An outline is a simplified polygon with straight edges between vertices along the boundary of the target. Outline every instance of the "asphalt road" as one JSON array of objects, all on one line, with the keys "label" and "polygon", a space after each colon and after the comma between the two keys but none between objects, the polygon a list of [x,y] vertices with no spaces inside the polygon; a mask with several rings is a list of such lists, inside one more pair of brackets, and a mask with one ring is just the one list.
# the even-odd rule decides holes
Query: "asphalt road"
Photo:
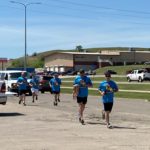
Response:
[{"label": "asphalt road", "polygon": [[61,101],[58,106],[53,106],[53,96],[48,93],[43,94],[39,94],[39,99],[33,104],[31,97],[27,96],[27,106],[19,105],[18,102],[18,97],[9,97],[6,106],[0,106],[1,111],[0,114],[0,128],[1,130],[0,139],[1,150],[68,150],[101,150],[99,149],[108,150],[150,150],[150,102],[145,101],[141,100],[121,99],[116,99],[113,110],[111,116],[111,122],[114,128],[112,129],[107,129],[105,124],[101,117],[102,106],[100,101],[100,97],[93,96],[89,96],[88,101],[85,112],[85,119],[86,125],[81,125],[78,121],[78,114],[77,112],[78,108],[75,100],[72,99],[72,95],[68,94],[61,94]]}]

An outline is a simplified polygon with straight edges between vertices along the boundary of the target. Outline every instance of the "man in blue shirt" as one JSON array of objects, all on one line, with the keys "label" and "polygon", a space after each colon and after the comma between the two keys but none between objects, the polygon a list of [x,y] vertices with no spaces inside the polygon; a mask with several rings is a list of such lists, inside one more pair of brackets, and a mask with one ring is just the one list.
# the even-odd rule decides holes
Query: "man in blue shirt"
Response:
[{"label": "man in blue shirt", "polygon": [[102,81],[100,84],[98,89],[100,93],[102,96],[102,101],[104,106],[104,110],[102,112],[102,118],[105,119],[106,119],[107,126],[108,128],[112,128],[112,126],[110,124],[109,119],[109,115],[112,109],[114,100],[114,92],[117,92],[118,91],[118,87],[116,83],[115,82],[111,80],[111,74],[109,72],[105,72],[105,74],[106,80]]},{"label": "man in blue shirt", "polygon": [[24,107],[26,105],[25,100],[25,98],[27,90],[27,84],[28,84],[26,76],[26,72],[22,72],[20,77],[19,77],[17,81],[19,93],[19,103],[20,105],[22,101],[23,103]]},{"label": "man in blue shirt", "polygon": [[87,104],[88,91],[88,87],[92,87],[92,83],[90,77],[88,77],[85,75],[85,71],[82,69],[78,72],[81,74],[77,76],[74,81],[74,89],[73,93],[74,95],[72,96],[77,98],[77,102],[79,106],[79,123],[80,121],[83,125],[84,124],[83,113],[85,108],[86,102]]},{"label": "man in blue shirt", "polygon": [[60,95],[60,90],[61,80],[58,76],[58,73],[55,73],[54,76],[55,77],[51,79],[49,83],[50,86],[52,90],[52,92],[54,95],[54,106],[57,106],[58,102],[60,102],[60,97],[59,99]]},{"label": "man in blue shirt", "polygon": [[37,77],[36,78],[35,73],[32,73],[32,79],[30,81],[31,90],[32,94],[32,100],[33,98],[32,102],[34,103],[34,102],[35,97],[37,101],[38,99],[39,85],[39,81]]}]

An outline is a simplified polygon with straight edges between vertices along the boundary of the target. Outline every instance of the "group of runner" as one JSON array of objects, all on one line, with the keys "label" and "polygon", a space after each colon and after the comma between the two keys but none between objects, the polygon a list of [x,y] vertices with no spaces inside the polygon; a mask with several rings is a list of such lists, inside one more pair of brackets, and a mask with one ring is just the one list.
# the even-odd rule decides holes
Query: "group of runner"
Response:
[{"label": "group of runner", "polygon": [[[79,107],[78,112],[79,118],[79,122],[84,125],[85,124],[83,115],[85,108],[86,103],[87,105],[88,91],[88,87],[92,87],[94,85],[93,84],[89,76],[86,75],[84,70],[82,69],[80,69],[79,73],[74,80],[73,87],[73,98],[76,99]],[[113,106],[114,100],[114,92],[116,92],[118,91],[118,87],[116,83],[112,80],[111,79],[111,75],[109,72],[105,72],[104,74],[106,78],[106,79],[99,84],[98,90],[102,97],[103,108],[102,113],[102,118],[105,119],[107,127],[108,128],[112,128],[112,127],[109,120],[109,115],[111,112]],[[49,81],[49,84],[52,90],[52,94],[54,95],[54,106],[57,106],[60,101],[60,93],[61,79],[60,79],[58,74],[56,73],[53,78]],[[23,105],[26,105],[25,100],[26,88],[28,81],[27,83],[26,73],[24,72],[23,71],[20,78],[19,76],[17,83],[18,83],[19,95],[19,104],[23,103]],[[38,86],[39,82],[36,77],[34,72],[31,77],[32,77],[29,83],[30,87],[31,85],[32,97],[32,102],[34,102],[35,98],[37,101],[38,97]]]}]

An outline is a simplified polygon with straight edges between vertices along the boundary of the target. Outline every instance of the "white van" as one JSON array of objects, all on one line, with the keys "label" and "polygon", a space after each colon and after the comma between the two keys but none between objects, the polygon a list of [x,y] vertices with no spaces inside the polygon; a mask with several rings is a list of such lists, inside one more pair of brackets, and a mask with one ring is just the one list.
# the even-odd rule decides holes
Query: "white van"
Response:
[{"label": "white van", "polygon": [[[6,70],[4,71],[0,71],[0,80],[1,80],[5,81],[6,87],[6,91],[18,92],[17,85],[17,83],[16,85],[18,77],[20,77],[22,72],[24,71],[16,70]],[[30,82],[30,78],[28,76],[28,82]],[[31,96],[31,91],[29,88],[29,93]]]}]

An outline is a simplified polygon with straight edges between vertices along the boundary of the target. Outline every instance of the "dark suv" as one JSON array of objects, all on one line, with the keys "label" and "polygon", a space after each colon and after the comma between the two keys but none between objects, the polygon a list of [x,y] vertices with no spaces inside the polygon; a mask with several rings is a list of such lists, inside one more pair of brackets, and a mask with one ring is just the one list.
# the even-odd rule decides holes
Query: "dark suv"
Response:
[{"label": "dark suv", "polygon": [[46,91],[51,92],[51,89],[49,83],[50,79],[54,78],[51,76],[42,76],[39,83],[39,92],[40,90],[42,94],[43,93]]}]

